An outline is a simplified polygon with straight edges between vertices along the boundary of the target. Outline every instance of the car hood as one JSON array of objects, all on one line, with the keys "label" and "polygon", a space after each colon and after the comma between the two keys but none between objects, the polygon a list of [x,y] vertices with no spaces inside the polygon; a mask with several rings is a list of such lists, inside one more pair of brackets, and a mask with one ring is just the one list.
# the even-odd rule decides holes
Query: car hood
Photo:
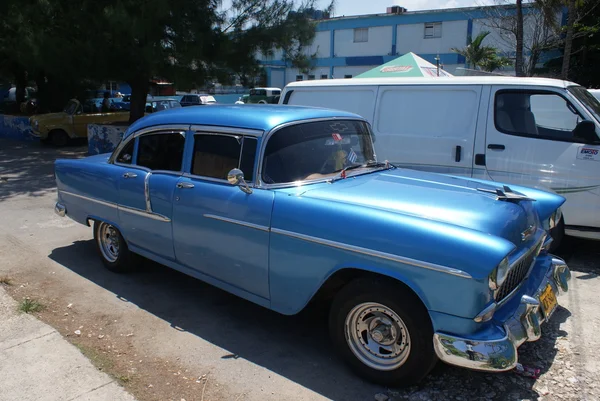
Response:
[{"label": "car hood", "polygon": [[502,237],[518,246],[522,243],[523,235],[531,226],[540,227],[539,219],[531,200],[501,200],[493,191],[501,187],[467,179],[404,169],[394,169],[354,176],[328,184],[305,187],[299,196],[336,202],[341,202],[390,211],[455,225]]}]

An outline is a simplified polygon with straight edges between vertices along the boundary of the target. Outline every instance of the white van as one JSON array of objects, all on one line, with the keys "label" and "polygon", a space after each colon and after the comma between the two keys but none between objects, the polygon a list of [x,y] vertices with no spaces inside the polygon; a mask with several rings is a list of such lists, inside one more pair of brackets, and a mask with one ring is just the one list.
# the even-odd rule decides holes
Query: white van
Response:
[{"label": "white van", "polygon": [[571,82],[550,79],[503,77],[454,77],[450,78],[387,78],[343,79],[295,82],[286,86],[279,102],[283,104],[325,107],[354,112],[369,120],[373,128],[378,159],[387,160],[398,166],[449,174],[468,176],[550,190],[565,196],[567,200],[562,209],[566,234],[578,237],[600,239],[600,102],[584,88]]}]

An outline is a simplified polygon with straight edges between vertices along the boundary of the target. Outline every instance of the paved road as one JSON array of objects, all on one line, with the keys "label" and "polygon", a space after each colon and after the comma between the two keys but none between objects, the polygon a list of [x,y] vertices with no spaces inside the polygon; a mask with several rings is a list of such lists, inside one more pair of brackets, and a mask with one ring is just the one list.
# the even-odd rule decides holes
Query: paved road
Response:
[{"label": "paved road", "polygon": [[[91,229],[54,215],[53,208],[56,197],[51,165],[55,157],[78,157],[83,148],[69,148],[60,151],[0,142],[0,178],[0,210],[0,254],[5,256],[0,266],[0,274],[7,273],[27,281],[46,297],[73,304],[81,319],[90,316],[98,322],[113,322],[121,334],[130,333],[128,346],[136,356],[178,364],[198,376],[209,375],[207,394],[214,394],[212,399],[251,400],[372,400],[375,394],[384,393],[394,399],[440,399],[454,397],[465,399],[513,399],[546,397],[550,399],[598,399],[600,394],[594,384],[599,376],[599,361],[591,355],[600,347],[600,337],[596,334],[600,328],[599,256],[593,242],[575,242],[570,264],[574,271],[571,291],[558,301],[564,305],[546,327],[543,340],[522,347],[522,362],[542,367],[543,377],[537,381],[523,378],[512,373],[490,375],[440,365],[420,387],[393,391],[366,383],[352,375],[333,353],[328,339],[324,315],[315,310],[293,317],[281,316],[159,265],[147,264],[143,270],[129,275],[115,275],[102,268],[94,248]],[[61,332],[71,331],[78,323],[74,319],[59,326]]]}]

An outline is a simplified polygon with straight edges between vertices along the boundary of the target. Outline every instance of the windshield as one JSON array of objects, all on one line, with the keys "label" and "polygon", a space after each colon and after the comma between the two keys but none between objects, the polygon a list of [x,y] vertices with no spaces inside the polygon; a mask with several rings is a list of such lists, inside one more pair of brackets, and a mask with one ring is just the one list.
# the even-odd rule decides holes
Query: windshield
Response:
[{"label": "windshield", "polygon": [[579,86],[572,86],[567,89],[571,94],[579,100],[594,117],[596,121],[600,122],[600,101],[593,96],[588,90],[583,87]]},{"label": "windshield", "polygon": [[65,107],[64,110],[64,112],[70,115],[71,115],[75,114],[78,104],[78,102],[74,101],[69,101]]},{"label": "windshield", "polygon": [[[263,160],[262,181],[268,184],[291,183],[296,181],[313,180],[324,178],[333,178],[346,168],[353,166],[359,166],[368,162],[376,160],[372,142],[371,132],[368,124],[362,121],[344,120],[329,120],[316,122],[302,123],[283,128],[274,133],[267,143]],[[372,167],[366,167],[353,170],[353,174],[372,171]]]}]

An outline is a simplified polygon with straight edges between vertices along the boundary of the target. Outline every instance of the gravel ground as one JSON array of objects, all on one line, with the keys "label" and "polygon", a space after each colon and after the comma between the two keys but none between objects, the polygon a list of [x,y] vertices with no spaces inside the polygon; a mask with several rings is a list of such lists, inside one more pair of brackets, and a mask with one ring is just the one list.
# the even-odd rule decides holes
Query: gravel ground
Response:
[{"label": "gravel ground", "polygon": [[83,148],[50,149],[32,145],[13,144],[0,141],[0,183],[0,252],[3,256],[0,266],[0,276],[9,275],[15,283],[6,290],[18,300],[29,295],[49,305],[39,316],[75,344],[102,369],[106,369],[140,400],[299,400],[600,400],[598,385],[600,365],[596,356],[600,343],[597,333],[600,325],[599,288],[600,259],[597,243],[576,240],[569,244],[569,263],[573,274],[570,291],[559,298],[560,306],[549,323],[543,326],[543,337],[538,342],[524,344],[520,349],[520,361],[523,365],[540,368],[542,374],[537,380],[513,373],[491,374],[470,371],[440,364],[420,386],[406,389],[389,389],[367,383],[352,375],[332,352],[322,312],[316,311],[293,317],[281,316],[162,266],[148,264],[142,271],[129,275],[115,275],[103,269],[95,252],[90,229],[54,215],[55,189],[51,164],[56,157],[80,157],[83,153]]}]

